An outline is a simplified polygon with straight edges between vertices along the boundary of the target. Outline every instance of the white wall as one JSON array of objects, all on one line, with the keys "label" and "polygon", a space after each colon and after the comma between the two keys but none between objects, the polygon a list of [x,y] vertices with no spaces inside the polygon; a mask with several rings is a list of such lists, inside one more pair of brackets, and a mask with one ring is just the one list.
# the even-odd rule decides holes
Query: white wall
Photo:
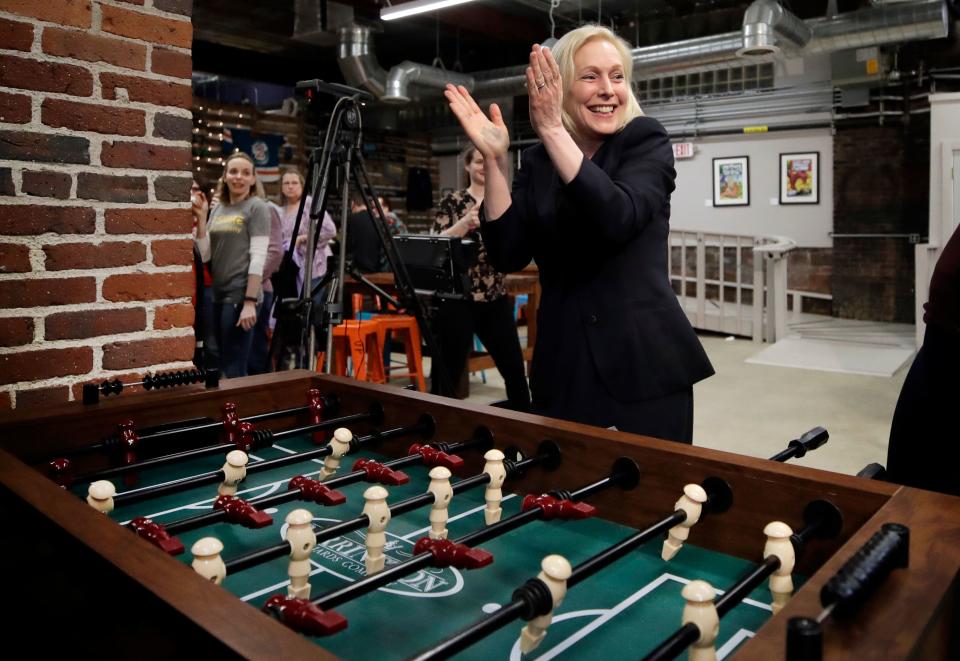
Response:
[{"label": "white wall", "polygon": [[915,246],[915,328],[917,348],[922,345],[925,329],[923,318],[923,304],[928,300],[929,286],[934,267],[942,249],[952,234],[957,222],[956,204],[960,204],[960,195],[954,195],[956,184],[944,169],[944,159],[949,164],[953,151],[960,148],[960,93],[940,94],[931,94],[929,98],[931,111],[930,170],[930,198],[928,228],[928,243]]},{"label": "white wall", "polygon": [[954,149],[960,149],[960,93],[930,94],[931,114],[929,240],[930,245],[942,247],[953,233],[955,219],[947,217],[950,212],[944,213],[944,200],[948,201],[946,206],[949,210],[949,198],[952,194],[948,173],[944,174],[943,163],[944,154],[949,155]]},{"label": "white wall", "polygon": [[[832,241],[829,235],[833,228],[833,139],[828,128],[756,134],[704,137],[693,140],[697,150],[693,158],[676,161],[677,187],[672,197],[671,228],[676,229],[754,235],[783,235],[794,239],[799,247],[832,247]],[[820,203],[816,205],[779,205],[779,153],[820,151]],[[712,207],[712,158],[729,157],[749,155],[750,206]]]}]

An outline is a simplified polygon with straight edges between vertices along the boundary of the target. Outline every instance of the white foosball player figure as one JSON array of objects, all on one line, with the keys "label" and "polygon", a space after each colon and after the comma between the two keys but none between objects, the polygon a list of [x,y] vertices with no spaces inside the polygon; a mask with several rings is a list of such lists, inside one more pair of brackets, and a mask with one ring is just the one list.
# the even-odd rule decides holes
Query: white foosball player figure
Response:
[{"label": "white foosball player figure", "polygon": [[213,537],[206,537],[195,542],[191,548],[191,552],[194,557],[191,565],[198,574],[218,585],[221,584],[226,575],[226,567],[221,555],[223,544],[217,539]]},{"label": "white foosball player figure", "polygon": [[366,539],[366,548],[365,563],[367,576],[381,571],[384,567],[385,559],[383,552],[386,543],[386,528],[392,514],[386,501],[389,492],[383,487],[378,485],[368,488],[364,493],[365,505],[361,513],[367,516],[369,523]]},{"label": "white foosball player figure", "polygon": [[686,601],[682,615],[682,621],[684,625],[691,623],[695,624],[700,632],[700,638],[689,648],[688,661],[716,661],[715,643],[719,632],[719,616],[714,602],[716,595],[716,591],[707,581],[697,580],[692,580],[682,589],[681,594]]},{"label": "white foosball player figure", "polygon": [[286,539],[290,546],[290,562],[288,566],[288,574],[290,581],[288,589],[288,596],[292,598],[309,599],[311,587],[309,581],[311,567],[310,562],[310,557],[317,543],[316,535],[312,526],[313,517],[310,511],[300,508],[292,511],[284,518],[287,524]]},{"label": "white foosball player figure", "polygon": [[233,450],[227,454],[225,463],[222,469],[224,476],[224,480],[218,488],[218,495],[236,496],[238,484],[246,478],[246,465],[248,462],[248,455],[244,452],[240,450]]},{"label": "white foosball player figure", "polygon": [[110,481],[104,480],[99,480],[90,484],[86,500],[88,504],[96,510],[102,513],[107,514],[114,510],[114,504],[113,497],[116,493],[116,488]]},{"label": "white foosball player figure", "polygon": [[698,484],[689,484],[684,487],[684,493],[675,504],[674,511],[681,510],[686,513],[686,518],[683,522],[669,530],[668,537],[663,543],[661,556],[664,561],[669,561],[677,554],[689,536],[691,527],[697,523],[701,515],[703,505],[707,500],[707,495],[704,489]]},{"label": "white foosball player figure", "polygon": [[341,462],[341,458],[349,451],[353,435],[348,429],[340,427],[334,431],[333,437],[328,445],[332,448],[332,452],[324,460],[324,465],[319,474],[319,478],[322,482],[335,474],[339,468]]},{"label": "white foosball player figure", "polygon": [[791,528],[783,522],[775,521],[768,524],[764,529],[764,534],[768,537],[763,552],[764,559],[775,554],[780,560],[780,566],[770,578],[769,587],[773,597],[772,607],[774,615],[778,613],[791,597],[794,587],[791,575],[795,565],[795,551],[790,539],[793,533]]},{"label": "white foosball player figure", "polygon": [[506,469],[503,462],[505,457],[502,451],[491,449],[484,454],[485,464],[483,472],[488,474],[490,478],[484,496],[486,503],[484,513],[486,526],[499,522],[502,514],[501,504],[502,500],[502,486],[506,478]]},{"label": "white foosball player figure", "polygon": [[448,532],[446,526],[449,505],[453,495],[453,490],[450,482],[451,472],[447,467],[437,466],[430,470],[429,475],[431,480],[427,490],[434,495],[434,500],[429,517],[431,528],[429,535],[430,539],[447,539]]},{"label": "white foosball player figure", "polygon": [[520,640],[520,646],[522,654],[528,654],[537,648],[545,636],[548,628],[552,621],[554,611],[562,602],[567,590],[567,581],[572,573],[572,568],[569,562],[562,556],[554,554],[545,557],[540,565],[542,569],[537,578],[545,583],[549,588],[552,598],[552,607],[549,613],[531,619],[521,631]]}]

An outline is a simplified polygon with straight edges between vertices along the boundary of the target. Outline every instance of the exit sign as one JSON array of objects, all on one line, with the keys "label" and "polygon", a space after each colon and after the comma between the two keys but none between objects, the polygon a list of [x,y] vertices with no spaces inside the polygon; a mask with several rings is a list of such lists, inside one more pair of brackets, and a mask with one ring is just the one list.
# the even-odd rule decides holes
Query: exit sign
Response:
[{"label": "exit sign", "polygon": [[673,151],[675,159],[686,159],[694,157],[694,144],[690,142],[684,142],[682,143],[672,143]]}]

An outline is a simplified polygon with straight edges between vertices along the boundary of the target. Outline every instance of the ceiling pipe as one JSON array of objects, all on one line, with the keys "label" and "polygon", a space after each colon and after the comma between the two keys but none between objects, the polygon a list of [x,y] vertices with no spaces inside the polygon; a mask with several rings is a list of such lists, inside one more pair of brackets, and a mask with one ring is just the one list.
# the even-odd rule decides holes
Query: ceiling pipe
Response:
[{"label": "ceiling pipe", "polygon": [[779,53],[778,39],[785,40],[793,47],[802,48],[809,42],[812,36],[812,29],[800,19],[785,9],[776,0],[755,0],[745,11],[742,27],[742,47],[737,50],[737,56],[760,56]]},{"label": "ceiling pipe", "polygon": [[343,27],[338,30],[339,39],[338,44],[338,64],[348,85],[366,90],[379,99],[384,96],[387,73],[380,65],[375,55],[370,27],[355,26]]},{"label": "ceiling pipe", "polygon": [[472,92],[475,86],[474,76],[450,71],[436,67],[428,66],[409,61],[404,62],[392,68],[387,76],[385,93],[380,99],[386,103],[401,104],[410,102],[409,84],[416,83],[428,87],[442,89],[448,84],[461,85]]},{"label": "ceiling pipe", "polygon": [[[916,0],[912,2],[893,3],[836,15],[830,18],[801,21],[789,13],[803,28],[797,25],[783,12],[773,24],[773,34],[784,39],[795,54],[819,53],[919,40],[943,38],[948,34],[947,8],[944,0]],[[635,74],[645,78],[728,67],[746,63],[753,64],[774,59],[774,52],[768,51],[745,60],[737,54],[749,46],[743,31],[632,49],[631,53]],[[341,28],[340,65],[348,84],[366,89],[380,99],[385,95],[387,75],[374,58],[369,27]],[[473,96],[483,99],[522,94],[525,90],[525,64],[512,67],[476,72],[470,75],[474,81]],[[397,73],[398,88],[391,91],[392,98],[411,97],[400,85],[401,80],[413,81],[419,74],[411,70],[403,74]],[[772,0],[760,0],[750,6],[775,4]],[[433,68],[405,62],[401,67]],[[432,74],[423,74],[422,82],[432,80]]]},{"label": "ceiling pipe", "polygon": [[822,19],[811,23],[814,31],[814,36],[803,52],[819,53],[920,40],[944,38],[948,35],[949,24],[947,3],[942,0],[921,0],[916,2],[890,4],[837,15],[830,20]]}]

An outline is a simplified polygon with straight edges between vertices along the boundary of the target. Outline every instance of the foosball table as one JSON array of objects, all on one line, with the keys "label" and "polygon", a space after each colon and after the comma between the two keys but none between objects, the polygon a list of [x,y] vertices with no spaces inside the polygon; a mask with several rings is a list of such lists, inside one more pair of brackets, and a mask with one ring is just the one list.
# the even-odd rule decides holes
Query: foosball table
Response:
[{"label": "foosball table", "polygon": [[[22,642],[41,652],[152,658],[207,654],[253,658],[643,658],[670,658],[692,642],[691,658],[717,658],[758,659],[888,659],[958,658],[957,576],[960,569],[960,499],[860,478],[674,443],[299,370],[172,390],[7,414],[0,418],[0,517],[8,534],[2,547],[13,604],[3,621],[8,645]],[[853,556],[876,550],[893,528],[899,547],[877,562],[893,563],[851,606],[835,584]],[[813,623],[814,633],[799,631],[797,622]],[[667,653],[671,637],[688,641]]]}]

